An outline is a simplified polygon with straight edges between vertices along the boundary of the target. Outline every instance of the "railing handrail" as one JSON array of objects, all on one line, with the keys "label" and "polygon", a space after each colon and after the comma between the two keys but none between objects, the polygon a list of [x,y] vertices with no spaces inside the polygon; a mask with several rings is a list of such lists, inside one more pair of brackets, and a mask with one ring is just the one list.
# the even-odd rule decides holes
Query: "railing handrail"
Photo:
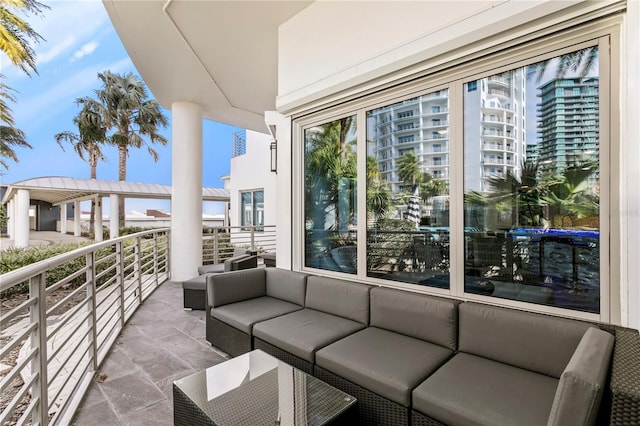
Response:
[{"label": "railing handrail", "polygon": [[78,248],[68,252],[57,255],[0,275],[0,293],[37,275],[61,265],[80,256],[96,251],[114,244],[146,235],[168,232],[170,228],[159,228],[157,229],[149,230],[131,234]]}]

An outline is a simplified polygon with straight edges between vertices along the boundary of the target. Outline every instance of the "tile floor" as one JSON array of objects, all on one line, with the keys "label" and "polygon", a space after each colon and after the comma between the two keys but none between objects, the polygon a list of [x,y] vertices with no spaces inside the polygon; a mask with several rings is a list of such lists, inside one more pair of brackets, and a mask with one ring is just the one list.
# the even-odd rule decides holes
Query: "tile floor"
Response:
[{"label": "tile floor", "polygon": [[182,288],[180,283],[166,282],[157,289],[136,312],[127,324],[100,368],[100,374],[106,375],[106,379],[101,383],[94,379],[76,413],[72,424],[80,426],[141,425],[173,425],[172,385],[173,381],[197,372],[228,359],[227,355],[213,348],[205,339],[205,311],[185,311],[182,306]]}]

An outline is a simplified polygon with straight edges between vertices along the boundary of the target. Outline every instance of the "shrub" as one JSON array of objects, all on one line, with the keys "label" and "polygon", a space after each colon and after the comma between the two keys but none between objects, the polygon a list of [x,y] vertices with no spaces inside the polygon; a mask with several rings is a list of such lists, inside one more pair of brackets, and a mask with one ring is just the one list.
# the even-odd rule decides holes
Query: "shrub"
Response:
[{"label": "shrub", "polygon": [[[4,274],[23,267],[76,249],[91,244],[88,242],[82,242],[80,243],[73,243],[21,248],[13,248],[0,251],[0,274]],[[46,285],[49,286],[55,283],[74,272],[85,266],[85,257],[80,257],[50,270],[46,276]],[[18,292],[23,292],[28,291],[28,283],[25,282],[10,289],[2,293],[2,297]]]}]

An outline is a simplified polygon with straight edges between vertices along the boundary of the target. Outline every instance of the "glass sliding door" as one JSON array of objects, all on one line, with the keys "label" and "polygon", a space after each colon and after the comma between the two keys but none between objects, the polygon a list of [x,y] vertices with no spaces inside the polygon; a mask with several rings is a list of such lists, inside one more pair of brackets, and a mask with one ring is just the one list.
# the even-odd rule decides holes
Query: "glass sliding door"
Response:
[{"label": "glass sliding door", "polygon": [[309,128],[304,130],[304,214],[305,218],[304,265],[309,267],[353,274],[357,273],[357,195],[356,116],[350,116]]},{"label": "glass sliding door", "polygon": [[464,86],[464,178],[465,292],[596,313],[600,313],[599,210],[600,181],[599,76],[597,47],[590,47],[538,63],[468,82]]},{"label": "glass sliding door", "polygon": [[367,276],[372,277],[446,289],[450,287],[449,278],[449,90],[442,90],[371,110],[367,112]]}]

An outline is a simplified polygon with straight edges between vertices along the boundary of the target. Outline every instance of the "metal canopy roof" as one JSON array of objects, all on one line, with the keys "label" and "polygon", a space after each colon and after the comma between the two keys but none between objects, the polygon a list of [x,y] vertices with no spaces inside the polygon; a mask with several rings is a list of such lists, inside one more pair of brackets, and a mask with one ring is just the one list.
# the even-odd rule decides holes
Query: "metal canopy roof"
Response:
[{"label": "metal canopy roof", "polygon": [[[1,202],[5,203],[13,198],[17,190],[26,189],[30,191],[30,198],[48,202],[55,205],[88,199],[99,195],[104,196],[115,194],[129,198],[171,199],[171,186],[158,184],[138,183],[123,181],[113,181],[89,179],[82,179],[67,177],[39,177],[21,181],[8,185],[7,191]],[[203,188],[202,195],[203,201],[230,201],[230,195],[228,189],[218,188]]]}]

